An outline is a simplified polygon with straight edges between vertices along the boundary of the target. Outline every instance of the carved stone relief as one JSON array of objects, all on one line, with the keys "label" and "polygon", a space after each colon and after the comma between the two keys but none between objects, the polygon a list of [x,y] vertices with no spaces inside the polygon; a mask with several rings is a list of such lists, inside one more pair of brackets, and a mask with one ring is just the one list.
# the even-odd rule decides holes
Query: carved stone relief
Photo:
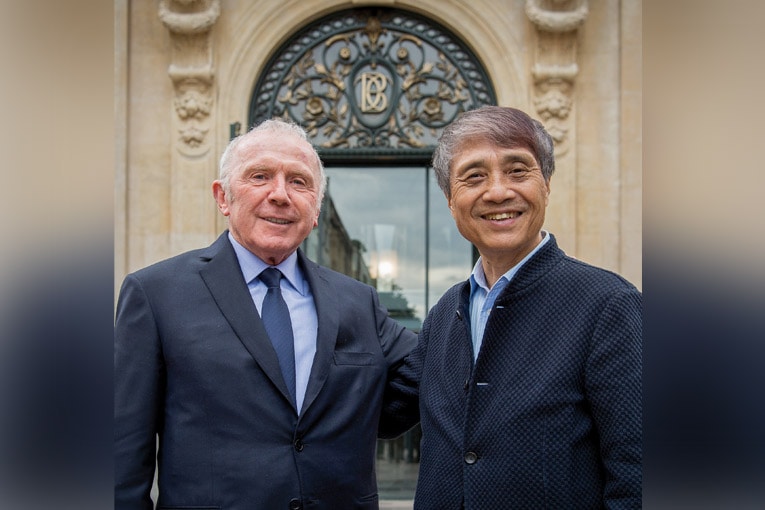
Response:
[{"label": "carved stone relief", "polygon": [[170,32],[173,46],[171,63],[168,72],[173,84],[175,97],[173,101],[177,134],[176,147],[182,154],[192,157],[200,156],[208,151],[210,147],[207,135],[210,130],[213,101],[214,74],[209,36],[210,31],[220,15],[220,7],[219,0],[161,0],[159,4],[159,17]]},{"label": "carved stone relief", "polygon": [[571,143],[572,119],[569,117],[573,107],[573,93],[574,83],[578,70],[576,50],[576,31],[586,18],[588,14],[587,0],[526,0],[526,14],[537,29],[537,43],[534,63],[532,69],[534,84],[532,100],[538,114],[555,142],[557,156],[562,156],[569,151]]}]

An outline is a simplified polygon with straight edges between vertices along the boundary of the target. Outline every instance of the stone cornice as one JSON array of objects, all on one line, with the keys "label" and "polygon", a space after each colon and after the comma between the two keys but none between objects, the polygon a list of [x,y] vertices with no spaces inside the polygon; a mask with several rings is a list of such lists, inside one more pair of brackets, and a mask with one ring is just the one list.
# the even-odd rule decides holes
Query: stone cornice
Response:
[{"label": "stone cornice", "polygon": [[188,13],[172,11],[168,5],[171,3],[182,5],[186,8],[195,4],[203,4],[205,1],[197,0],[161,0],[159,6],[159,16],[164,25],[173,33],[187,35],[204,33],[210,30],[217,20],[220,14],[220,7],[219,0],[212,0],[206,9],[202,11]]},{"label": "stone cornice", "polygon": [[526,5],[526,13],[528,17],[538,29],[551,32],[567,32],[575,30],[583,23],[588,14],[588,9],[587,0],[579,0],[577,6],[570,10],[561,10],[545,9],[542,5],[545,3],[560,6],[564,6],[572,2],[569,0],[554,0],[546,2],[542,0],[527,0]]}]

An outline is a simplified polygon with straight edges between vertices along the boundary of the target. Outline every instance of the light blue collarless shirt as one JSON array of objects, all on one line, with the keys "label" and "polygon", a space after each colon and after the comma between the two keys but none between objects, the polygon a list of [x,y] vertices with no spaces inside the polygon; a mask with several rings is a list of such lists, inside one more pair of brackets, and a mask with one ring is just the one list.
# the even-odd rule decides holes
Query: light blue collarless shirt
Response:
[{"label": "light blue collarless shirt", "polygon": [[282,295],[290,311],[295,347],[296,389],[296,403],[298,411],[301,411],[316,349],[318,319],[314,299],[309,285],[297,263],[297,253],[293,252],[290,256],[277,266],[268,265],[236,241],[229,231],[228,237],[234,248],[243,275],[251,296],[259,314],[261,314],[263,301],[267,292],[267,287],[258,277],[263,270],[269,267],[277,267],[284,275],[280,284]]},{"label": "light blue collarless shirt", "polygon": [[517,272],[549,239],[547,232],[542,231],[543,239],[528,255],[499,278],[491,289],[488,287],[480,256],[474,267],[469,280],[471,285],[470,302],[470,319],[474,361],[476,360],[481,346],[485,328],[497,297],[506,287]]}]

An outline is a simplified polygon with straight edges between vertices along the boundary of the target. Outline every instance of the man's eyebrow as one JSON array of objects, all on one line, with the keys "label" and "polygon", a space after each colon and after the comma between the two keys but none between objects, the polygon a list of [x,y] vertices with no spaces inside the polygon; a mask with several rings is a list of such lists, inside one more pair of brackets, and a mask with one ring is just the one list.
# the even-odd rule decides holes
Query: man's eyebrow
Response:
[{"label": "man's eyebrow", "polygon": [[264,164],[260,162],[256,162],[245,166],[244,171],[248,172],[257,171],[262,171],[267,170],[269,169],[268,165]]},{"label": "man's eyebrow", "polygon": [[486,166],[485,160],[483,157],[474,159],[462,164],[458,169],[459,174],[465,173],[465,172],[474,168],[480,168]]},{"label": "man's eyebrow", "polygon": [[536,165],[536,161],[533,155],[529,153],[523,152],[515,152],[506,155],[502,157],[502,163],[513,163],[518,162],[523,163],[529,165]]},{"label": "man's eyebrow", "polygon": [[[509,164],[519,162],[531,166],[536,166],[537,162],[532,154],[525,152],[512,152],[501,157],[500,164]],[[482,168],[486,166],[486,160],[482,157],[478,157],[475,159],[469,160],[461,165],[457,172],[460,175],[474,168]]]}]

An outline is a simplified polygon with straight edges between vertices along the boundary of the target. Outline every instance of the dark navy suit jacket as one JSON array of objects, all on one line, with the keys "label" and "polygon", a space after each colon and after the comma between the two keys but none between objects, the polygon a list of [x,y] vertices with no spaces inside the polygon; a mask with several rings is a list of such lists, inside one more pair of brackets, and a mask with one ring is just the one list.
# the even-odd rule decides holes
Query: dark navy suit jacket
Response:
[{"label": "dark navy suit jacket", "polygon": [[[152,509],[150,497],[156,459],[158,463],[158,508],[285,509],[377,509],[378,503],[374,463],[383,392],[387,381],[416,342],[416,336],[388,317],[373,288],[311,262],[299,251],[299,263],[314,295],[318,318],[317,349],[300,416],[290,403],[275,354],[243,278],[234,251],[225,232],[208,248],[189,252],[128,275],[121,290],[116,313],[115,342],[115,509]],[[389,426],[384,428],[393,436],[405,430]]]}]

